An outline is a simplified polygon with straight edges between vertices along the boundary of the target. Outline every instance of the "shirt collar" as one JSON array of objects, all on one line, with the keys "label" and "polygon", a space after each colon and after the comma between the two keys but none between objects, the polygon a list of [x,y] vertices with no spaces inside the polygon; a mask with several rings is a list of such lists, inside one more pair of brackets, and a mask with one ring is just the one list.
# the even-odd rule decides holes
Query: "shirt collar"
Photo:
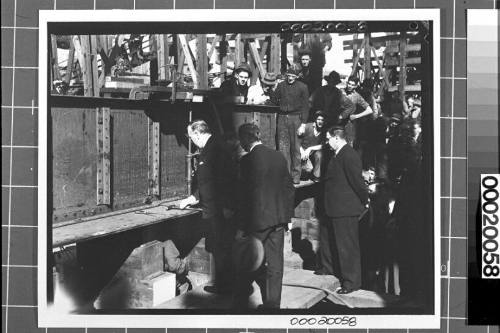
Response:
[{"label": "shirt collar", "polygon": [[258,145],[262,144],[262,143],[261,141],[257,141],[253,143],[250,148],[249,151],[250,152]]},{"label": "shirt collar", "polygon": [[338,154],[343,147],[348,143],[346,142],[344,142],[340,144],[337,150],[335,150],[335,155],[339,155]]}]

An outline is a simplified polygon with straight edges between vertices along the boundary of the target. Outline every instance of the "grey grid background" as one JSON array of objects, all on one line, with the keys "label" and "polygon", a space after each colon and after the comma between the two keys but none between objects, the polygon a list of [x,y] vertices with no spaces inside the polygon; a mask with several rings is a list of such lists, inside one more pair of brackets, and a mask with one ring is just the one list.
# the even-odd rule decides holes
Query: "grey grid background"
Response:
[{"label": "grey grid background", "polygon": [[37,198],[37,136],[38,98],[37,88],[38,66],[38,9],[220,9],[224,8],[273,9],[423,8],[441,8],[441,143],[442,181],[441,198],[442,206],[441,267],[442,305],[440,330],[421,330],[413,329],[393,330],[357,329],[344,331],[351,332],[435,332],[458,333],[464,332],[497,333],[499,327],[475,326],[466,326],[466,242],[467,232],[465,208],[466,202],[466,8],[499,8],[495,0],[275,0],[1,0],[1,36],[2,40],[1,61],[2,102],[1,106],[2,150],[2,333],[44,332],[49,333],[63,332],[72,333],[234,333],[242,332],[271,333],[304,332],[327,333],[326,329],[312,330],[254,329],[250,328],[230,329],[136,329],[119,328],[97,329],[88,328],[66,329],[37,328],[37,280],[36,276]]}]

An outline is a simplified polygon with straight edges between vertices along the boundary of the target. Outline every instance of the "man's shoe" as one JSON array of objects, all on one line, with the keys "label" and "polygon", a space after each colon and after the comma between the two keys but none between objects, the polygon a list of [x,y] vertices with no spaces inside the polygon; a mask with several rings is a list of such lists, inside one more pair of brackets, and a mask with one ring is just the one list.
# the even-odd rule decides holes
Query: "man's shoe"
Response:
[{"label": "man's shoe", "polygon": [[356,289],[345,288],[343,287],[337,290],[338,295],[339,294],[349,294],[355,291]]},{"label": "man's shoe", "polygon": [[208,285],[203,288],[205,292],[216,294],[226,295],[232,293],[231,289],[227,288],[217,288],[216,286],[212,286]]}]

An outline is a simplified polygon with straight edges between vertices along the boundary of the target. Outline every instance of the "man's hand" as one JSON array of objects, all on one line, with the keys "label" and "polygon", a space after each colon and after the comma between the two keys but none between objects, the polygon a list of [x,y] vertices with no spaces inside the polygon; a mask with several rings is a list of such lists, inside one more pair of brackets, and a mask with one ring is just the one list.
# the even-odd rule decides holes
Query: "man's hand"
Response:
[{"label": "man's hand", "polygon": [[302,123],[297,130],[297,135],[300,136],[304,135],[305,131],[306,124]]},{"label": "man's hand", "polygon": [[301,160],[306,161],[309,157],[310,152],[309,149],[303,149],[301,146],[300,150],[301,154]]},{"label": "man's hand", "polygon": [[183,209],[187,207],[188,206],[194,205],[198,203],[198,200],[192,195],[190,195],[190,196],[180,201],[179,206],[180,209]]},{"label": "man's hand", "polygon": [[358,119],[358,116],[354,114],[351,114],[349,118],[351,121]]}]

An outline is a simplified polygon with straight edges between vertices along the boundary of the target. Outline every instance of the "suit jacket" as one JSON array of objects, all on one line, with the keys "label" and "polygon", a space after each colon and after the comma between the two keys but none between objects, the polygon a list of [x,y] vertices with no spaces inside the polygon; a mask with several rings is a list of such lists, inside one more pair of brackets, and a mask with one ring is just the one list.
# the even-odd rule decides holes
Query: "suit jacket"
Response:
[{"label": "suit jacket", "polygon": [[208,140],[204,148],[201,150],[195,175],[193,187],[194,189],[194,195],[199,200],[203,214],[203,218],[211,218],[215,216],[221,216],[222,212],[222,208],[230,208],[234,209],[235,188],[235,184],[237,180],[237,168],[232,158],[231,151],[225,143],[213,135]]},{"label": "suit jacket", "polygon": [[238,217],[239,228],[245,232],[261,231],[280,224],[286,224],[290,222],[293,212],[294,193],[295,189],[293,185],[284,156],[279,152],[267,147],[263,144],[259,144],[253,148],[251,152],[241,158],[240,164],[239,201]]},{"label": "suit jacket", "polygon": [[368,193],[366,185],[362,177],[362,165],[360,157],[357,153],[350,145],[346,144],[337,154],[330,159],[324,178],[325,194],[325,210],[327,215],[331,217],[348,217],[359,216],[363,211],[365,206],[368,201]]}]

